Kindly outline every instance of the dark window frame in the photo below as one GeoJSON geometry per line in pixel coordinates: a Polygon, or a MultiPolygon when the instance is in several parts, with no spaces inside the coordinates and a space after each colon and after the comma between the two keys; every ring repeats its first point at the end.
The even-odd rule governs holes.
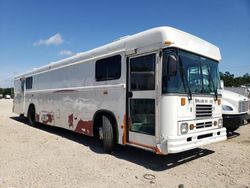
{"type": "MultiPolygon", "coordinates": [[[[102,81],[117,80],[121,78],[122,60],[122,56],[120,54],[116,54],[118,55],[115,55],[101,59],[97,60],[95,63],[95,80],[98,82],[102,81]],[[112,63],[115,63],[113,62],[112,61],[112,59],[116,59],[116,58],[120,59],[116,62],[114,62],[117,64],[118,68],[119,69],[117,73],[118,73],[118,76],[112,77],[112,75],[107,74],[109,75],[103,76],[101,78],[100,73],[98,73],[100,67],[102,67],[105,62],[106,64],[106,66],[108,66],[112,67],[112,63]]],[[[105,70],[109,70],[108,73],[110,73],[111,68],[107,67],[105,68],[108,68],[105,70]]]]}

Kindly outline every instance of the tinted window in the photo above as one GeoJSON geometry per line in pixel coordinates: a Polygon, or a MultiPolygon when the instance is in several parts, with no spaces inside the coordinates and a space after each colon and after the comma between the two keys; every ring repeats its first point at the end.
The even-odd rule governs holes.
{"type": "Polygon", "coordinates": [[[138,90],[154,90],[155,88],[155,54],[150,54],[152,55],[148,55],[134,58],[130,60],[130,85],[130,89],[135,91],[138,90]]]}
{"type": "Polygon", "coordinates": [[[33,80],[32,77],[28,77],[27,79],[26,77],[26,89],[32,89],[33,80]]]}
{"type": "Polygon", "coordinates": [[[101,81],[110,80],[119,79],[121,75],[121,56],[119,55],[114,56],[96,61],[96,81],[101,81]]]}
{"type": "Polygon", "coordinates": [[[193,93],[197,93],[212,94],[216,92],[219,87],[219,79],[218,66],[218,62],[208,58],[189,52],[178,49],[165,49],[163,54],[163,58],[162,81],[162,93],[188,93],[189,91],[193,93]]]}

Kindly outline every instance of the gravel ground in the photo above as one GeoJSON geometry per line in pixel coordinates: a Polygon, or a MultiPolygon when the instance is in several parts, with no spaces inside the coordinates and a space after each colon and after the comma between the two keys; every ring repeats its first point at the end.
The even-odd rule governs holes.
{"type": "Polygon", "coordinates": [[[115,152],[111,154],[105,154],[102,150],[101,142],[89,137],[77,134],[63,129],[42,125],[36,128],[28,126],[27,122],[24,118],[20,118],[11,112],[12,104],[12,100],[6,100],[2,99],[0,102],[0,187],[110,187],[178,187],[181,183],[185,187],[250,187],[250,124],[243,126],[226,141],[210,145],[186,152],[164,156],[159,156],[143,150],[130,147],[118,146],[115,152]]]}

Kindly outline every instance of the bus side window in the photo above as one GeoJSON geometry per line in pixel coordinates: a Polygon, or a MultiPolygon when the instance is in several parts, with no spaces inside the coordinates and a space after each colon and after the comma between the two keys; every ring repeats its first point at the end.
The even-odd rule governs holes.
{"type": "Polygon", "coordinates": [[[32,77],[28,77],[27,79],[26,77],[26,89],[32,89],[33,82],[33,78],[32,77]]]}
{"type": "Polygon", "coordinates": [[[102,59],[96,61],[95,70],[95,75],[96,81],[100,81],[115,80],[120,78],[121,76],[121,55],[116,55],[114,56],[102,59]]]}

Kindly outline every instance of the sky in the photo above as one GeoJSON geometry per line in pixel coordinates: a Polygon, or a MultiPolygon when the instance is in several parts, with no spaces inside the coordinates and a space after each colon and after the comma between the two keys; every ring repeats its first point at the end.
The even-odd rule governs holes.
{"type": "Polygon", "coordinates": [[[0,0],[0,88],[13,86],[13,76],[70,56],[76,53],[85,51],[111,42],[123,36],[129,35],[155,27],[162,26],[170,26],[179,29],[197,36],[214,44],[220,48],[222,56],[222,60],[219,66],[221,72],[228,71],[236,76],[240,76],[250,72],[250,0],[174,0],[127,0],[125,1],[113,0],[5,0],[0,0]]]}

